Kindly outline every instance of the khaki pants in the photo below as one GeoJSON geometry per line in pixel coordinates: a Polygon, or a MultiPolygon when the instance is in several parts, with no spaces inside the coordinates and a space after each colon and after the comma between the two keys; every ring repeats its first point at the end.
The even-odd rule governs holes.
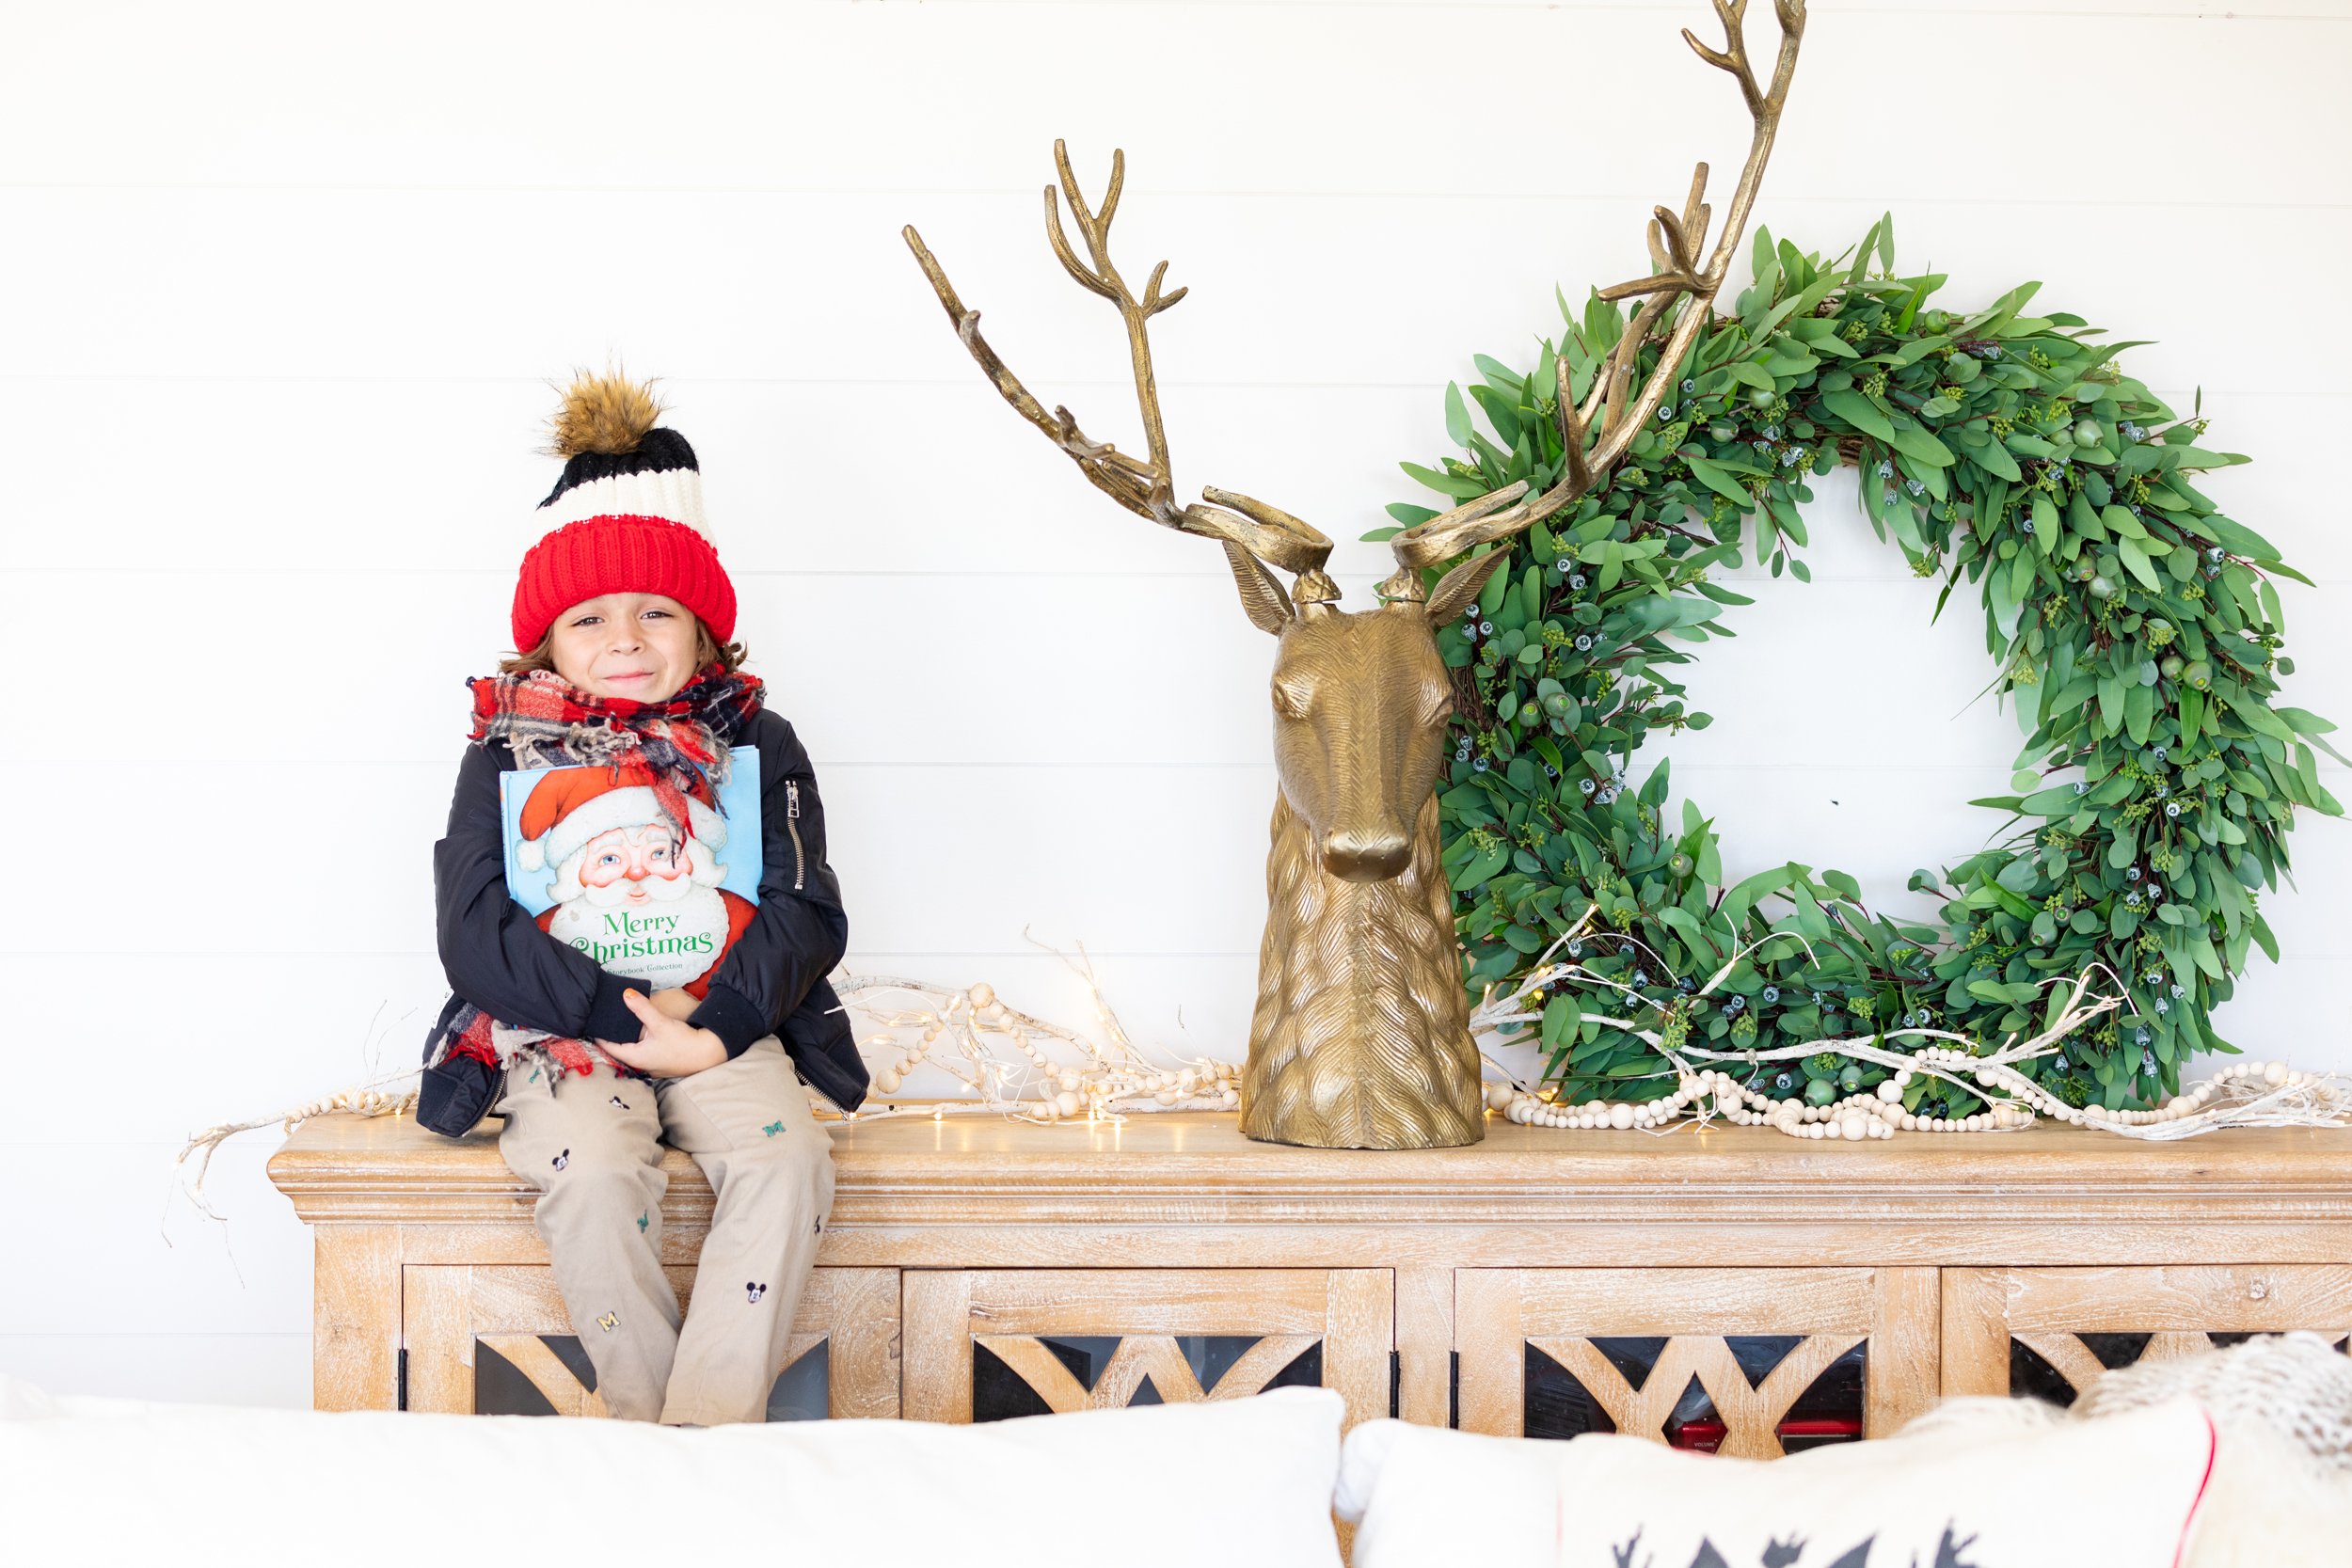
{"type": "Polygon", "coordinates": [[[550,1253],[553,1275],[613,1417],[709,1425],[763,1420],[834,1193],[831,1141],[810,1115],[806,1095],[780,1041],[771,1035],[719,1066],[679,1079],[628,1080],[601,1062],[591,1075],[557,1071],[551,1094],[543,1064],[514,1066],[495,1110],[505,1118],[499,1148],[512,1170],[542,1190],[533,1220],[550,1253]],[[696,1161],[715,1192],[715,1206],[685,1320],[660,1263],[663,1139],[696,1161]]]}

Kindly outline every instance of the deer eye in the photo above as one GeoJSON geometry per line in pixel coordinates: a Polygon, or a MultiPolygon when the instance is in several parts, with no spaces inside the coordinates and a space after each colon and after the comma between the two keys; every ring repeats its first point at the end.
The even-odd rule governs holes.
{"type": "Polygon", "coordinates": [[[1306,718],[1311,691],[1307,686],[1276,682],[1271,689],[1272,705],[1278,714],[1289,719],[1296,720],[1306,718]]]}
{"type": "Polygon", "coordinates": [[[1423,724],[1435,724],[1442,721],[1452,710],[1454,693],[1450,686],[1438,685],[1424,689],[1422,715],[1423,724]]]}

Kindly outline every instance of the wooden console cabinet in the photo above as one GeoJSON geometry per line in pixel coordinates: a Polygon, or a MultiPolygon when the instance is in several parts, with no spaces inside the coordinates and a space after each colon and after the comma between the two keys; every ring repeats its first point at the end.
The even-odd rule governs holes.
{"type": "MultiPolygon", "coordinates": [[[[1282,1383],[1319,1382],[1346,1395],[1350,1422],[1385,1415],[1490,1433],[1561,1435],[1599,1428],[1751,1456],[1894,1430],[1944,1393],[2027,1392],[2065,1400],[2105,1368],[2267,1330],[2352,1333],[2352,1132],[2263,1129],[2153,1145],[2049,1125],[2005,1136],[1905,1136],[1889,1145],[1800,1142],[1763,1129],[1569,1134],[1493,1121],[1481,1146],[1396,1154],[1311,1150],[1247,1142],[1230,1116],[1172,1114],[1048,1128],[973,1116],[834,1123],[837,1197],[771,1414],[969,1420],[1124,1402],[1230,1398],[1282,1383]]],[[[329,1116],[301,1127],[269,1166],[316,1236],[315,1403],[320,1407],[602,1414],[530,1221],[532,1194],[503,1166],[491,1135],[444,1141],[405,1120],[329,1116]]],[[[671,1153],[660,1244],[684,1296],[711,1197],[691,1161],[671,1153]]]]}

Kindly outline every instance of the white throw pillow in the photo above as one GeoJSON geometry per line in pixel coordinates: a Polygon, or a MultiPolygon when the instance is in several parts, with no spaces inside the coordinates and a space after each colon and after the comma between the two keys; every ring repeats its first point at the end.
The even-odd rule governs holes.
{"type": "Polygon", "coordinates": [[[2108,1419],[1999,1429],[1953,1425],[1873,1442],[1821,1448],[1775,1461],[1723,1459],[1620,1435],[1587,1435],[1564,1445],[1560,1456],[1559,1568],[1615,1568],[1654,1562],[1658,1568],[2176,1568],[2216,1456],[2214,1426],[2199,1405],[2180,1401],[2108,1419]]]}
{"type": "Polygon", "coordinates": [[[2024,1402],[1999,1402],[1976,1421],[1951,1418],[1883,1441],[1825,1448],[1767,1463],[1677,1451],[1643,1439],[1596,1433],[1568,1441],[1497,1438],[1385,1421],[1366,1422],[1349,1433],[1343,1452],[1336,1512],[1357,1525],[1351,1568],[1422,1568],[1454,1561],[1494,1568],[2173,1568],[2214,1455],[2213,1427],[2195,1404],[2173,1404],[2096,1422],[2051,1422],[2024,1402]],[[2088,1494],[2042,1478],[2097,1477],[2088,1494]],[[1967,1544],[1939,1559],[1947,1523],[1967,1544]]]}
{"type": "Polygon", "coordinates": [[[341,1568],[419,1563],[490,1550],[510,1560],[564,1564],[854,1563],[860,1568],[1098,1568],[1103,1562],[1215,1568],[1340,1568],[1330,1513],[1343,1402],[1327,1388],[1280,1388],[1246,1399],[1029,1418],[971,1427],[862,1419],[682,1430],[612,1420],[385,1413],[324,1413],[82,1399],[54,1401],[0,1376],[0,1561],[61,1565],[334,1563],[341,1568]]]}
{"type": "Polygon", "coordinates": [[[1555,1440],[1496,1437],[1380,1418],[1360,1424],[1349,1433],[1344,1445],[1334,1512],[1357,1527],[1349,1559],[1352,1568],[1440,1568],[1458,1562],[1485,1568],[1554,1568],[1562,1445],[1555,1440]]]}

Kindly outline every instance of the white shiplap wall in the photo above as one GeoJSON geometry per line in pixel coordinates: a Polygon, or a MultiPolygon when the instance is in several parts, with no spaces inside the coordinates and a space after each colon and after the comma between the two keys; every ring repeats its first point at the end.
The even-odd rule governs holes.
{"type": "MultiPolygon", "coordinates": [[[[9,467],[0,524],[15,695],[0,790],[22,853],[18,1013],[0,1097],[0,1367],[68,1388],[307,1403],[309,1242],[260,1173],[274,1136],[232,1144],[211,1180],[225,1228],[167,1199],[167,1158],[192,1127],[271,1109],[411,1059],[439,995],[427,872],[463,731],[462,676],[488,667],[549,462],[532,453],[550,376],[614,354],[665,379],[744,602],[743,631],[823,779],[860,967],[997,984],[1033,1008],[1082,1022],[1075,985],[1023,937],[1086,942],[1132,1029],[1221,1053],[1240,1050],[1263,900],[1267,644],[1242,621],[1216,550],[1117,513],[1003,408],[954,343],[896,230],[915,219],[1024,377],[1113,437],[1134,427],[1116,322],[1050,262],[1036,213],[1053,136],[1069,136],[1091,188],[1119,143],[1131,158],[1119,253],[1137,274],[1162,254],[1194,296],[1158,325],[1158,359],[1180,477],[1258,493],[1323,525],[1354,595],[1385,568],[1354,536],[1415,492],[1393,465],[1439,449],[1438,390],[1481,351],[1522,361],[1569,294],[1639,265],[1641,214],[1681,191],[1693,156],[1736,167],[1744,124],[1728,88],[1675,40],[1703,4],[975,4],[34,5],[0,10],[0,419],[9,467]],[[31,868],[60,825],[73,869],[31,868]]],[[[1906,265],[1932,261],[1968,302],[2038,276],[2046,302],[2154,343],[2129,363],[2183,403],[2201,385],[2217,445],[2257,457],[2213,488],[2320,584],[2283,586],[2299,705],[2352,716],[2352,559],[2328,463],[2352,416],[2337,285],[2352,238],[2352,4],[2263,0],[2225,14],[2174,0],[2064,8],[1962,3],[1820,6],[1758,215],[1804,245],[1840,249],[1892,207],[1906,265]]],[[[1835,479],[1814,515],[1816,583],[1771,582],[1689,681],[1716,727],[1676,743],[1676,781],[1722,822],[1734,874],[1789,856],[1850,868],[1897,907],[1910,868],[1959,859],[1995,824],[1962,802],[2002,786],[2017,729],[1974,696],[1987,675],[1973,614],[1929,628],[1931,593],[1873,541],[1835,479]]],[[[2257,965],[2219,1022],[2252,1051],[2344,1067],[2352,831],[2311,818],[2293,840],[2303,886],[2265,904],[2287,958],[2257,965]]]]}

